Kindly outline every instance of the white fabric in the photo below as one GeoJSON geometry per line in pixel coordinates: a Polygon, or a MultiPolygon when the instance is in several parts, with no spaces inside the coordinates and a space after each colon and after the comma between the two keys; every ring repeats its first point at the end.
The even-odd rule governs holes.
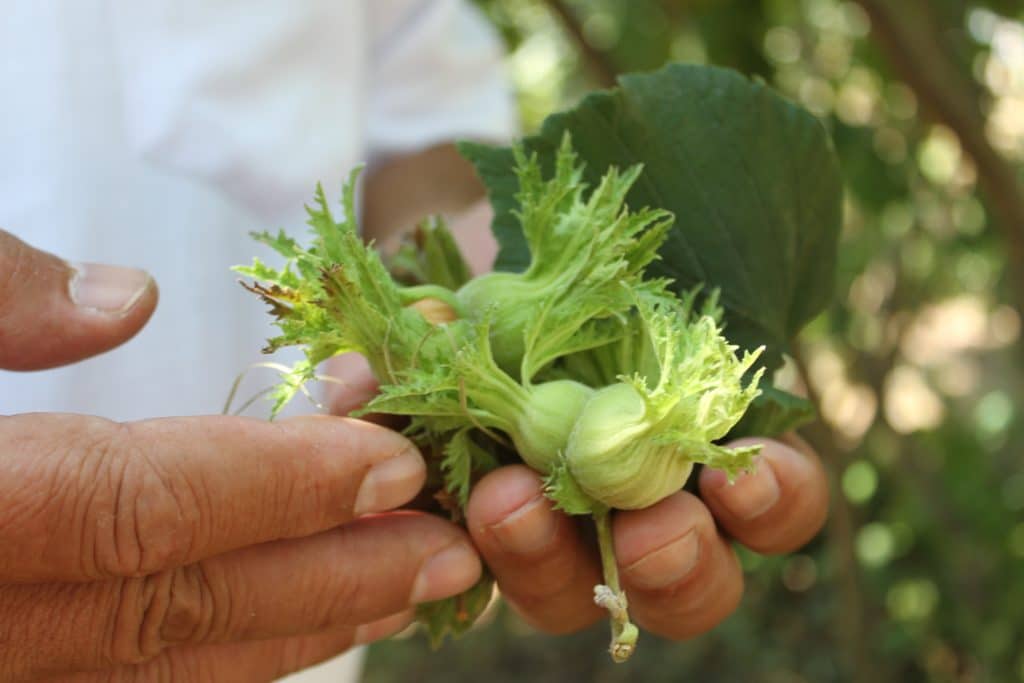
{"type": "MultiPolygon", "coordinates": [[[[122,348],[74,366],[32,374],[0,373],[0,414],[36,411],[73,411],[124,419],[219,412],[230,384],[259,354],[262,341],[273,333],[263,306],[238,286],[228,267],[268,253],[248,238],[247,231],[286,227],[294,233],[305,230],[302,206],[319,180],[334,200],[349,169],[360,161],[460,137],[504,139],[513,131],[514,117],[495,34],[469,5],[456,0],[15,0],[5,3],[0,36],[0,226],[36,246],[73,260],[139,266],[153,274],[162,290],[157,313],[140,335],[122,348]]],[[[242,397],[273,382],[274,374],[264,370],[247,379],[242,397]]]]}

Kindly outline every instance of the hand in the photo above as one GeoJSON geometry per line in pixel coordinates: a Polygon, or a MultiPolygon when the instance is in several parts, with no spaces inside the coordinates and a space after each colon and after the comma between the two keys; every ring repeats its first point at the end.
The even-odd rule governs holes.
{"type": "MultiPolygon", "coordinates": [[[[729,484],[724,472],[704,467],[699,478],[700,498],[682,490],[650,508],[636,511],[616,511],[613,521],[613,534],[621,580],[629,598],[631,616],[645,629],[671,639],[688,638],[710,630],[735,610],[743,593],[743,575],[729,538],[760,553],[779,554],[793,551],[808,542],[822,528],[828,508],[828,486],[821,462],[801,440],[791,436],[786,443],[765,439],[743,439],[764,445],[755,470],[729,484]]],[[[554,510],[542,491],[542,477],[525,466],[506,466],[487,475],[474,486],[466,511],[468,528],[477,548],[494,575],[505,599],[531,624],[549,633],[573,632],[607,616],[593,601],[593,586],[603,582],[596,545],[586,540],[578,521],[554,510]]],[[[330,405],[339,415],[367,402],[377,390],[366,362],[353,353],[334,360],[330,373],[346,379],[346,389],[332,391],[330,405]]]]}
{"type": "MultiPolygon", "coordinates": [[[[784,442],[756,438],[764,447],[755,471],[729,485],[723,472],[703,468],[699,480],[700,497],[681,491],[650,508],[638,511],[618,511],[613,520],[614,541],[621,577],[634,619],[649,631],[677,640],[709,631],[736,609],[743,593],[743,576],[730,537],[758,552],[776,554],[791,552],[808,542],[823,526],[828,506],[828,487],[822,464],[808,446],[793,436],[784,442]]],[[[475,485],[467,509],[467,525],[479,551],[494,574],[504,597],[534,626],[551,633],[573,632],[607,615],[593,603],[593,585],[603,582],[596,548],[580,532],[579,522],[553,510],[543,491],[540,477],[525,466],[510,466],[491,473],[475,485]]],[[[364,359],[354,353],[330,360],[328,372],[346,383],[327,386],[327,403],[334,414],[345,415],[365,403],[376,393],[377,385],[364,359]]],[[[487,270],[497,248],[487,228],[489,215],[485,201],[451,225],[476,274],[487,270]]]]}
{"type": "MultiPolygon", "coordinates": [[[[389,635],[409,622],[413,604],[462,592],[478,580],[481,564],[464,532],[438,518],[410,513],[377,514],[405,504],[422,486],[426,467],[414,446],[399,435],[366,423],[341,418],[309,417],[273,423],[226,417],[175,418],[124,424],[79,415],[33,414],[0,417],[0,681],[65,676],[60,680],[268,680],[319,661],[356,644],[389,635]]],[[[72,267],[0,231],[0,367],[23,369],[47,367],[86,357],[128,340],[147,321],[156,303],[156,287],[144,273],[106,266],[72,267]]]]}
{"type": "MultiPolygon", "coordinates": [[[[710,630],[735,610],[743,593],[743,575],[728,536],[758,552],[775,554],[792,551],[806,543],[823,526],[829,493],[821,464],[811,453],[776,441],[757,439],[765,445],[756,470],[729,485],[723,472],[705,468],[700,475],[700,498],[682,490],[646,510],[614,512],[613,535],[620,575],[634,621],[649,631],[674,640],[688,638],[710,630]]],[[[593,585],[603,583],[596,549],[585,540],[576,521],[554,510],[543,494],[540,477],[524,466],[509,466],[488,474],[474,488],[467,510],[468,527],[479,551],[496,577],[505,598],[535,627],[551,633],[572,632],[608,615],[593,603],[593,585]]]]}

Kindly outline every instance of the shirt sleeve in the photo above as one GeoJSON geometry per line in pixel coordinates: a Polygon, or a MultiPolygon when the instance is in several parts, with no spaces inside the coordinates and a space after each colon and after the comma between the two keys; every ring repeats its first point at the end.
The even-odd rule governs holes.
{"type": "Polygon", "coordinates": [[[438,143],[465,138],[498,142],[508,141],[518,130],[512,87],[505,71],[502,44],[495,30],[476,8],[463,0],[378,0],[372,3],[368,18],[372,36],[369,47],[366,113],[366,140],[370,159],[422,149],[438,143]]]}

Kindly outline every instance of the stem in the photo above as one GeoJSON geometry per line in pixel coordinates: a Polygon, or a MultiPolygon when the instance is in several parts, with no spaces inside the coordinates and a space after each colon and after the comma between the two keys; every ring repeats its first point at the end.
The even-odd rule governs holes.
{"type": "Polygon", "coordinates": [[[620,586],[610,522],[610,509],[604,508],[593,513],[596,526],[605,584],[594,587],[594,602],[609,611],[611,623],[612,637],[609,650],[613,660],[617,663],[625,662],[634,653],[639,632],[636,626],[630,622],[628,611],[628,601],[620,586]]]}
{"type": "Polygon", "coordinates": [[[463,383],[459,390],[470,397],[473,402],[499,419],[504,424],[499,428],[509,431],[516,425],[519,417],[525,411],[529,396],[526,390],[495,365],[480,367],[467,365],[461,376],[463,383]]]}
{"type": "Polygon", "coordinates": [[[480,337],[477,341],[478,346],[471,354],[456,354],[453,368],[456,375],[462,379],[461,392],[482,408],[491,413],[505,424],[499,428],[509,431],[517,422],[519,417],[524,413],[529,397],[527,389],[502,370],[495,362],[488,335],[489,327],[485,325],[477,328],[480,337]]]}

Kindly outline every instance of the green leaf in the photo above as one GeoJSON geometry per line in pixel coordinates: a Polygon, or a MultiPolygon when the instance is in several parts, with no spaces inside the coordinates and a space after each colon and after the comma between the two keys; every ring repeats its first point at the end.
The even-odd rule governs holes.
{"type": "Polygon", "coordinates": [[[264,263],[259,258],[254,258],[251,266],[234,266],[233,270],[244,276],[250,277],[256,280],[260,280],[286,288],[297,288],[301,285],[299,279],[287,268],[279,270],[275,269],[264,263]]]}
{"type": "Polygon", "coordinates": [[[488,605],[493,595],[494,579],[486,572],[475,585],[465,592],[453,597],[420,605],[416,611],[418,621],[423,625],[434,648],[440,647],[447,635],[459,637],[469,630],[488,605]]]}
{"type": "Polygon", "coordinates": [[[429,284],[438,285],[454,291],[470,280],[473,275],[444,219],[439,216],[432,216],[421,222],[413,233],[404,239],[397,252],[388,262],[389,269],[398,280],[410,284],[429,284]]]}
{"type": "Polygon", "coordinates": [[[570,472],[565,459],[560,459],[544,480],[544,495],[554,503],[554,507],[571,515],[591,514],[604,507],[583,491],[570,472]]]}
{"type": "Polygon", "coordinates": [[[498,464],[492,455],[473,441],[471,429],[463,428],[454,434],[445,446],[441,468],[444,473],[445,490],[455,496],[462,509],[467,505],[474,472],[485,472],[496,468],[498,464]]]}
{"type": "Polygon", "coordinates": [[[269,305],[281,333],[268,341],[265,352],[270,353],[285,346],[302,346],[305,356],[286,377],[272,396],[274,416],[314,375],[314,369],[323,361],[344,351],[359,351],[367,357],[375,375],[383,381],[417,363],[431,368],[438,349],[449,343],[419,313],[404,308],[400,290],[384,266],[378,253],[364,243],[358,233],[355,206],[355,186],[359,171],[357,167],[343,187],[341,220],[332,214],[322,187],[318,185],[312,206],[307,207],[308,223],[314,233],[312,243],[307,249],[284,233],[253,233],[254,239],[267,245],[286,258],[286,265],[278,271],[255,258],[251,266],[236,267],[235,271],[254,278],[257,282],[242,284],[269,305]]]}
{"type": "Polygon", "coordinates": [[[470,269],[457,245],[454,237],[441,217],[434,217],[420,224],[418,238],[422,244],[424,271],[428,283],[440,285],[455,291],[472,277],[470,269]]]}
{"type": "Polygon", "coordinates": [[[740,422],[730,432],[727,438],[732,439],[748,436],[777,436],[791,431],[802,425],[815,419],[816,414],[812,403],[806,399],[791,394],[764,382],[761,386],[761,393],[754,401],[740,422]]]}
{"type": "MultiPolygon", "coordinates": [[[[670,276],[677,292],[701,283],[720,289],[728,339],[746,349],[768,346],[763,361],[769,369],[778,365],[789,340],[830,302],[833,290],[837,239],[841,221],[842,187],[836,158],[825,130],[813,116],[765,86],[726,69],[675,64],[652,73],[623,76],[616,90],[592,94],[571,110],[547,118],[539,134],[524,140],[527,153],[535,153],[549,173],[564,134],[570,132],[579,159],[587,164],[585,178],[593,187],[610,166],[625,168],[641,162],[645,169],[626,198],[632,208],[648,206],[673,212],[676,221],[647,276],[670,276]]],[[[518,271],[529,265],[529,253],[517,218],[519,183],[515,175],[512,149],[463,143],[460,147],[486,184],[496,213],[492,229],[501,245],[497,268],[518,271]]]]}

